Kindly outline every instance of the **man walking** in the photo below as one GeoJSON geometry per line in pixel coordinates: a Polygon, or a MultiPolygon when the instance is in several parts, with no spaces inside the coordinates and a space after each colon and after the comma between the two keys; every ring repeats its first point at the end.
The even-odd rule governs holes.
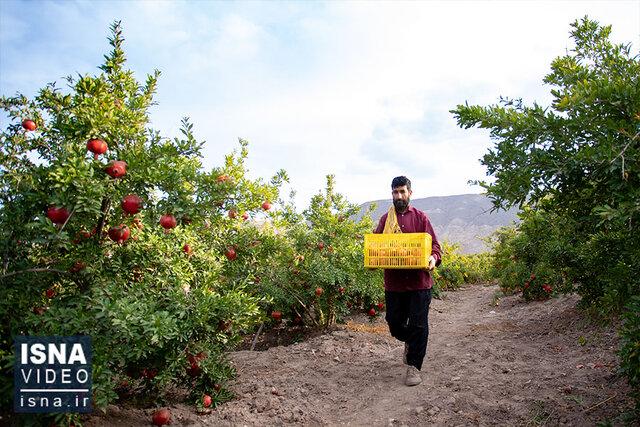
{"type": "Polygon", "coordinates": [[[409,205],[412,193],[410,180],[403,175],[393,179],[391,183],[393,206],[388,212],[382,216],[374,233],[393,232],[413,233],[426,232],[432,236],[432,250],[427,269],[384,269],[386,319],[392,336],[405,343],[404,356],[403,360],[407,367],[405,382],[406,386],[414,386],[422,383],[420,372],[426,352],[429,331],[428,324],[428,316],[433,281],[430,272],[441,263],[441,249],[430,221],[425,213],[409,205]]]}

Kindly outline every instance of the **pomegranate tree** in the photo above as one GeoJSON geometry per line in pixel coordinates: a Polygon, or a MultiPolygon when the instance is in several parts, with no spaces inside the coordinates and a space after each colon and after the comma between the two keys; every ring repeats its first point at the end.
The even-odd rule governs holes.
{"type": "Polygon", "coordinates": [[[312,200],[311,206],[300,214],[295,214],[291,208],[285,217],[281,211],[270,212],[268,221],[264,224],[241,222],[229,224],[225,235],[226,245],[220,248],[224,253],[230,245],[236,246],[224,265],[223,274],[228,282],[241,286],[251,284],[247,289],[258,297],[266,295],[271,299],[263,304],[264,318],[276,319],[279,313],[282,323],[324,327],[329,326],[348,313],[349,307],[358,308],[366,313],[370,306],[383,299],[381,271],[370,271],[363,269],[363,235],[373,229],[372,220],[366,216],[360,222],[352,219],[360,207],[348,203],[342,196],[333,191],[333,177],[329,176],[326,194],[319,195],[312,200]]]}
{"type": "MultiPolygon", "coordinates": [[[[347,303],[364,310],[383,298],[380,273],[362,270],[362,234],[373,229],[371,219],[351,220],[358,209],[333,192],[333,180],[329,178],[326,193],[316,196],[302,214],[279,198],[279,187],[288,180],[284,170],[265,180],[247,178],[248,141],[240,140],[237,149],[227,155],[223,164],[206,171],[202,166],[202,143],[196,140],[192,123],[183,119],[179,138],[166,138],[149,128],[149,110],[160,73],[153,73],[141,85],[126,68],[120,25],[112,26],[111,48],[99,75],[70,78],[64,91],[45,86],[32,101],[22,96],[4,99],[2,106],[10,124],[0,135],[13,149],[2,164],[0,216],[0,247],[4,248],[0,293],[2,322],[0,332],[7,337],[20,333],[43,335],[90,334],[94,348],[94,405],[100,409],[132,392],[162,397],[168,383],[189,389],[192,404],[204,404],[203,395],[210,395],[212,407],[232,397],[224,385],[234,372],[222,355],[240,340],[240,331],[248,331],[270,318],[282,328],[291,323],[327,327],[347,312],[347,303]],[[40,132],[29,134],[19,125],[25,116],[37,118],[40,132]]],[[[11,354],[10,343],[0,343],[0,353],[11,354]]],[[[13,390],[5,381],[0,390],[13,390]]]]}
{"type": "MultiPolygon", "coordinates": [[[[262,319],[258,306],[264,298],[235,286],[225,274],[225,268],[259,260],[241,257],[247,250],[239,245],[225,256],[226,248],[236,246],[234,228],[251,221],[228,221],[228,210],[260,216],[264,200],[278,200],[279,185],[287,178],[282,171],[266,180],[247,178],[245,167],[249,143],[243,140],[221,165],[205,171],[201,164],[203,143],[196,140],[191,122],[182,120],[179,138],[165,137],[150,129],[149,111],[160,73],[152,73],[140,84],[126,68],[121,29],[117,23],[112,26],[111,49],[97,76],[72,77],[64,85],[44,87],[33,100],[20,95],[1,99],[5,121],[0,137],[12,149],[3,156],[0,178],[0,246],[2,257],[0,296],[1,335],[91,335],[94,354],[94,407],[103,408],[119,396],[126,398],[120,385],[128,383],[127,393],[163,395],[167,383],[188,387],[195,403],[207,392],[215,405],[232,397],[224,385],[233,372],[221,354],[239,340],[239,331],[248,330],[262,319]],[[194,356],[206,352],[207,358],[190,360],[185,355],[185,346],[194,356]]],[[[10,401],[10,383],[0,378],[3,401],[10,401]]],[[[0,354],[11,354],[10,341],[0,342],[0,354]]],[[[253,227],[251,240],[259,239],[260,231],[253,227]]]]}

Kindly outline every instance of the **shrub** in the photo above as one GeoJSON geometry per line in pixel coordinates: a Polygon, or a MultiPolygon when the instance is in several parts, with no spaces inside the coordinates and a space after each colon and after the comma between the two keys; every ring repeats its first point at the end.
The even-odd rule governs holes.
{"type": "MultiPolygon", "coordinates": [[[[505,239],[496,260],[497,273],[504,288],[515,291],[525,288],[528,275],[534,274],[538,280],[561,292],[579,291],[582,305],[607,313],[619,311],[632,298],[639,295],[640,224],[640,148],[638,131],[640,122],[640,57],[632,51],[631,44],[615,44],[610,40],[611,28],[585,17],[571,24],[574,46],[551,63],[551,70],[544,78],[552,97],[550,105],[525,105],[522,99],[501,97],[499,104],[490,106],[460,105],[452,111],[462,128],[477,127],[488,129],[496,144],[480,160],[496,180],[478,183],[486,188],[496,207],[529,206],[536,212],[527,211],[518,233],[505,239]]],[[[540,297],[539,289],[525,292],[525,299],[540,297]]]]}
{"type": "Polygon", "coordinates": [[[624,317],[625,321],[620,331],[621,343],[619,354],[621,359],[621,371],[626,377],[629,383],[632,388],[634,397],[636,401],[636,415],[640,415],[640,296],[634,296],[627,305],[625,310],[624,317]]]}
{"type": "Polygon", "coordinates": [[[120,396],[130,393],[162,399],[169,384],[188,385],[195,402],[205,392],[214,398],[214,404],[230,397],[226,390],[210,391],[215,384],[222,384],[233,372],[224,360],[224,352],[238,340],[239,334],[259,321],[265,296],[253,293],[246,280],[228,281],[223,274],[231,264],[221,251],[231,233],[259,234],[260,230],[244,228],[240,219],[232,220],[226,213],[233,209],[263,216],[261,205],[265,200],[278,200],[278,187],[287,177],[281,170],[268,183],[247,179],[244,164],[247,153],[247,142],[240,140],[240,151],[227,155],[224,165],[209,172],[202,171],[200,150],[203,145],[195,140],[189,120],[183,119],[181,137],[170,140],[145,127],[159,72],[148,77],[145,85],[137,82],[126,68],[120,27],[117,23],[112,26],[111,53],[106,56],[101,75],[69,78],[66,92],[50,83],[31,101],[20,95],[0,100],[0,105],[11,121],[1,135],[0,164],[0,252],[2,256],[0,300],[2,363],[7,375],[2,375],[2,409],[10,407],[13,335],[90,335],[93,347],[93,391],[96,408],[102,408],[120,396]],[[138,213],[128,215],[120,204],[125,196],[136,194],[144,204],[138,213]],[[109,147],[94,154],[87,152],[89,139],[103,139],[109,147]],[[31,118],[38,124],[35,132],[23,130],[22,119],[31,118]],[[127,162],[116,175],[113,169],[115,160],[127,162]],[[129,229],[128,237],[113,230],[122,225],[129,229]],[[163,214],[170,216],[165,229],[158,223],[163,214]],[[67,209],[64,215],[52,214],[50,207],[67,209]]]}
{"type": "Polygon", "coordinates": [[[298,215],[292,205],[274,224],[273,232],[278,244],[272,245],[262,245],[258,288],[271,299],[267,312],[275,309],[291,320],[302,319],[306,324],[318,327],[327,327],[339,321],[353,308],[368,309],[372,305],[384,300],[382,272],[364,269],[363,235],[372,229],[372,220],[367,214],[359,222],[353,219],[359,208],[334,191],[334,177],[329,174],[325,191],[314,196],[308,208],[298,215]]]}
{"type": "Polygon", "coordinates": [[[556,215],[552,215],[540,209],[536,210],[525,207],[519,214],[521,221],[517,227],[504,228],[496,232],[493,245],[494,255],[492,274],[497,279],[504,293],[522,292],[525,300],[543,299],[559,292],[571,292],[575,290],[575,280],[570,266],[576,263],[576,249],[572,234],[566,232],[569,224],[556,215]]]}
{"type": "Polygon", "coordinates": [[[486,283],[492,280],[490,267],[492,258],[491,253],[467,254],[459,254],[459,245],[442,242],[443,259],[440,267],[433,271],[436,291],[436,295],[442,290],[454,290],[466,283],[486,283]]]}

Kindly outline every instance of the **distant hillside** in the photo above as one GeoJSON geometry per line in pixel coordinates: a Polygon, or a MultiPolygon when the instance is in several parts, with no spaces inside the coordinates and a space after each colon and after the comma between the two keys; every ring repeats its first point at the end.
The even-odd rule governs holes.
{"type": "MultiPolygon", "coordinates": [[[[492,234],[498,228],[511,225],[518,220],[517,215],[517,209],[495,211],[490,213],[492,206],[491,202],[485,195],[477,194],[431,197],[411,200],[411,205],[427,213],[434,227],[439,240],[459,244],[462,253],[476,253],[488,250],[487,245],[480,239],[492,234]]],[[[377,222],[388,209],[392,200],[388,199],[364,203],[361,207],[358,217],[361,217],[370,204],[374,203],[378,206],[371,217],[377,222]]]]}

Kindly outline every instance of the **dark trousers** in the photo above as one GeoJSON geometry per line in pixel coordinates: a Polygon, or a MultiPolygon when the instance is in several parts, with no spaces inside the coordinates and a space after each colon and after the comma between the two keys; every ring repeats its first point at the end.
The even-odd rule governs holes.
{"type": "Polygon", "coordinates": [[[428,315],[431,298],[431,289],[425,289],[403,292],[385,291],[386,310],[386,320],[388,324],[391,335],[397,339],[408,344],[407,364],[415,366],[420,371],[426,353],[429,330],[428,325],[428,315]]]}

